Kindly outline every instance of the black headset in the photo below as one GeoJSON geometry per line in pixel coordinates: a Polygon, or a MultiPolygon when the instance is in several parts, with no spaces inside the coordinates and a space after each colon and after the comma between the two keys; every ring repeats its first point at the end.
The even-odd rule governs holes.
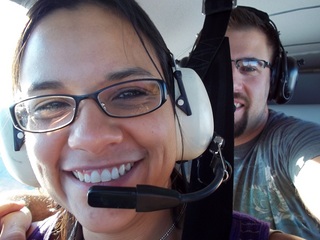
{"type": "MultiPolygon", "coordinates": [[[[298,75],[298,63],[296,59],[288,56],[281,42],[279,37],[279,33],[274,22],[270,19],[268,14],[264,12],[254,8],[245,6],[238,6],[237,8],[245,9],[250,12],[254,14],[272,29],[275,31],[275,35],[279,44],[279,54],[275,58],[274,62],[271,69],[271,73],[270,88],[268,100],[270,101],[274,101],[279,104],[283,104],[287,102],[292,98],[298,75]]],[[[180,67],[185,67],[188,65],[189,57],[185,57],[180,60],[176,61],[180,67]]],[[[198,38],[194,45],[193,50],[197,44],[198,38]]]]}
{"type": "Polygon", "coordinates": [[[298,65],[296,60],[292,57],[288,57],[282,45],[280,45],[281,49],[282,49],[279,55],[275,59],[274,65],[273,65],[272,69],[270,87],[269,96],[268,100],[273,100],[279,104],[283,104],[289,101],[293,95],[294,90],[296,83],[298,75],[298,65]]]}

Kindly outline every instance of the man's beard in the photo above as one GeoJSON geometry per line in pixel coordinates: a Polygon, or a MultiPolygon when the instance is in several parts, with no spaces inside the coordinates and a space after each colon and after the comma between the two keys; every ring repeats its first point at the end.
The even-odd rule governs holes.
{"type": "Polygon", "coordinates": [[[234,137],[236,138],[242,135],[246,129],[248,122],[248,111],[245,111],[241,119],[236,123],[234,123],[234,137]]]}

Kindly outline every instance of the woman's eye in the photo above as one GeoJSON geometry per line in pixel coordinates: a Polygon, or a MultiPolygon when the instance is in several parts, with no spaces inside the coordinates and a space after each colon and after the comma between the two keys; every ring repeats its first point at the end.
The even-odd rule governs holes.
{"type": "Polygon", "coordinates": [[[127,82],[123,84],[118,84],[111,88],[107,88],[106,90],[101,92],[98,97],[99,101],[103,106],[104,110],[111,112],[116,114],[114,115],[121,115],[126,116],[137,115],[142,112],[146,112],[150,109],[158,105],[161,100],[161,90],[159,86],[158,82],[154,81],[143,80],[139,81],[135,81],[127,82]]]}
{"type": "Polygon", "coordinates": [[[40,118],[49,118],[56,117],[59,115],[61,115],[70,110],[71,107],[70,104],[64,101],[44,101],[46,102],[37,103],[39,104],[35,105],[32,111],[33,115],[33,117],[40,118]]]}
{"type": "Polygon", "coordinates": [[[145,91],[140,89],[129,89],[122,91],[116,95],[116,99],[129,99],[134,98],[147,96],[149,94],[145,91]]]}

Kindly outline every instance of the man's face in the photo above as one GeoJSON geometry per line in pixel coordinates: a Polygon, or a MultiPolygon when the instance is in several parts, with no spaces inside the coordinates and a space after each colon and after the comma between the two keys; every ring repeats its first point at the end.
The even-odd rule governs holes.
{"type": "MultiPolygon", "coordinates": [[[[271,71],[269,67],[259,67],[256,69],[246,67],[246,62],[240,62],[244,64],[236,67],[235,61],[239,59],[256,59],[263,60],[267,62],[271,62],[272,50],[268,44],[265,34],[258,30],[254,28],[243,30],[228,29],[225,36],[229,37],[232,63],[232,70],[234,86],[234,102],[236,109],[234,114],[235,140],[235,145],[238,145],[247,142],[260,133],[267,119],[268,115],[267,101],[270,85],[270,79],[271,71]]],[[[264,63],[262,60],[260,63],[264,63]]]]}

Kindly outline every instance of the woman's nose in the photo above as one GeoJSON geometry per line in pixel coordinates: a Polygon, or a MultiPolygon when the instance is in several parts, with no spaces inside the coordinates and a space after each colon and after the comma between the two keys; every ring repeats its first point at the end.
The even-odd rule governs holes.
{"type": "Polygon", "coordinates": [[[123,134],[118,124],[119,119],[111,117],[105,114],[93,100],[89,99],[81,102],[79,106],[78,112],[75,120],[70,127],[70,131],[68,139],[68,143],[71,148],[75,149],[79,149],[93,153],[97,154],[105,150],[107,145],[121,142],[123,138],[123,134]]]}

